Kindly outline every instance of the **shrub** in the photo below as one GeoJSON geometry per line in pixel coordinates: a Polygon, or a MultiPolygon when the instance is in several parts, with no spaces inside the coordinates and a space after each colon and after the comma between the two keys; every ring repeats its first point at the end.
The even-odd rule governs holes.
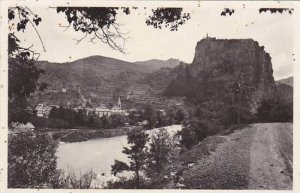
{"type": "Polygon", "coordinates": [[[30,118],[30,122],[37,128],[66,128],[70,128],[70,123],[62,119],[58,118],[51,118],[37,117],[35,116],[30,118]]]}
{"type": "MultiPolygon", "coordinates": [[[[105,187],[103,188],[108,189],[132,189],[136,188],[136,178],[134,177],[128,178],[124,177],[120,177],[120,179],[116,181],[111,181],[113,180],[108,181],[105,187]]],[[[139,188],[147,188],[145,180],[142,178],[140,178],[140,184],[139,188]]]]}
{"type": "Polygon", "coordinates": [[[53,141],[51,137],[44,133],[24,133],[16,135],[9,135],[8,152],[8,188],[31,188],[49,186],[52,181],[54,181],[57,176],[58,171],[56,169],[56,159],[55,155],[57,147],[57,142],[53,141]]]}
{"type": "Polygon", "coordinates": [[[135,173],[135,186],[136,188],[140,188],[141,183],[140,178],[141,180],[140,171],[144,168],[142,167],[146,164],[147,152],[146,144],[149,140],[148,136],[143,130],[139,129],[134,129],[127,134],[127,138],[128,144],[132,145],[129,147],[124,147],[122,152],[127,155],[130,160],[130,164],[116,160],[115,161],[114,165],[112,165],[111,173],[115,175],[124,171],[131,171],[135,173]]]}
{"type": "Polygon", "coordinates": [[[274,100],[263,100],[261,104],[257,111],[256,118],[258,121],[263,122],[286,122],[293,121],[293,104],[291,103],[285,103],[280,101],[274,100]]]}

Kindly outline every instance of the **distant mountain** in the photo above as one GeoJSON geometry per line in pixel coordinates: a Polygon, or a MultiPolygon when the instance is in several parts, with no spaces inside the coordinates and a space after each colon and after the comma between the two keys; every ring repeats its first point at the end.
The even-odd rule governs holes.
{"type": "Polygon", "coordinates": [[[41,93],[36,93],[32,98],[35,104],[47,102],[47,103],[61,105],[65,105],[69,103],[72,105],[80,105],[84,101],[88,101],[94,105],[103,104],[114,104],[120,95],[124,103],[133,105],[137,103],[150,103],[163,105],[168,103],[159,99],[160,91],[164,89],[164,83],[166,87],[168,82],[157,80],[159,83],[151,85],[153,82],[151,78],[146,78],[149,76],[160,67],[176,65],[176,60],[171,59],[167,61],[159,61],[156,66],[154,60],[150,62],[133,63],[111,58],[100,56],[91,56],[86,58],[80,59],[72,62],[60,63],[52,63],[44,61],[38,62],[38,66],[45,70],[46,74],[41,76],[41,80],[49,84],[48,89],[41,93]],[[65,88],[68,92],[62,92],[61,88],[65,88]],[[157,85],[162,86],[161,89],[154,87],[157,85]],[[151,65],[146,65],[147,63],[151,65]]]}
{"type": "Polygon", "coordinates": [[[276,81],[276,85],[277,84],[281,83],[279,84],[285,84],[285,85],[293,87],[293,77],[290,77],[276,81]]]}
{"type": "Polygon", "coordinates": [[[289,103],[293,103],[293,77],[288,77],[290,78],[283,79],[276,81],[276,88],[279,99],[284,102],[289,103]]]}
{"type": "Polygon", "coordinates": [[[173,68],[179,65],[180,61],[176,59],[170,58],[172,59],[165,60],[151,59],[153,60],[141,61],[136,62],[134,63],[142,66],[144,66],[153,70],[153,71],[160,70],[158,69],[166,67],[169,68],[173,68]]]}

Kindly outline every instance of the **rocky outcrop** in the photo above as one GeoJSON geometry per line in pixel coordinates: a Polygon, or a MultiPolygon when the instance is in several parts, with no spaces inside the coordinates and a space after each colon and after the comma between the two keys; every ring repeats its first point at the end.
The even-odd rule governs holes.
{"type": "Polygon", "coordinates": [[[226,96],[225,85],[230,81],[235,81],[235,77],[243,77],[245,82],[249,83],[253,88],[246,98],[243,99],[253,113],[255,112],[262,100],[274,97],[275,87],[270,54],[266,53],[263,46],[261,46],[255,41],[251,39],[232,39],[228,40],[224,39],[206,38],[198,42],[195,51],[195,56],[193,62],[190,64],[182,64],[180,67],[181,69],[176,78],[168,86],[164,93],[170,96],[185,96],[189,97],[191,101],[199,103],[207,100],[222,99],[226,96]]]}

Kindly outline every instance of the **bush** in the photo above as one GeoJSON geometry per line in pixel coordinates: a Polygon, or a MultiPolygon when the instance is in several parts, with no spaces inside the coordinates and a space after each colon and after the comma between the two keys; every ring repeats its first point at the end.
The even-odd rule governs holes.
{"type": "Polygon", "coordinates": [[[209,101],[201,103],[198,107],[193,107],[189,115],[190,117],[185,120],[182,131],[178,132],[181,136],[181,144],[188,149],[197,144],[205,138],[209,136],[214,135],[220,133],[224,133],[226,129],[231,127],[233,125],[240,123],[248,123],[252,121],[253,117],[248,109],[240,107],[236,105],[229,105],[224,102],[220,101],[209,101]],[[236,118],[239,113],[239,119],[236,118]]]}
{"type": "Polygon", "coordinates": [[[37,128],[70,128],[70,124],[66,121],[62,119],[58,118],[47,118],[34,116],[30,118],[30,122],[37,128]]]}
{"type": "Polygon", "coordinates": [[[160,130],[151,135],[150,140],[149,149],[147,157],[147,162],[146,173],[148,177],[155,178],[159,176],[162,172],[164,172],[167,166],[171,161],[172,155],[171,157],[171,153],[174,153],[175,149],[174,139],[172,138],[171,137],[166,129],[160,129],[160,130]]]}
{"type": "MultiPolygon", "coordinates": [[[[103,188],[108,189],[135,189],[136,187],[136,181],[135,177],[128,178],[124,177],[120,177],[120,179],[116,181],[111,181],[113,180],[108,181],[105,187],[103,188]]],[[[147,188],[145,180],[142,177],[140,180],[140,184],[139,188],[147,188]]]]}
{"type": "Polygon", "coordinates": [[[8,152],[8,188],[32,188],[50,186],[52,181],[53,182],[56,180],[58,172],[56,169],[56,159],[55,155],[57,147],[57,142],[53,141],[49,135],[42,133],[24,133],[16,135],[9,135],[8,152]]]}
{"type": "Polygon", "coordinates": [[[203,119],[193,118],[194,119],[187,120],[183,127],[183,129],[178,133],[181,135],[181,139],[180,143],[188,149],[197,144],[201,141],[208,136],[213,135],[217,133],[223,129],[223,127],[217,124],[213,121],[207,119],[203,119]]]}
{"type": "Polygon", "coordinates": [[[264,122],[288,122],[293,121],[293,104],[291,103],[285,103],[280,101],[274,100],[263,100],[261,104],[257,111],[256,117],[257,121],[264,122]]]}

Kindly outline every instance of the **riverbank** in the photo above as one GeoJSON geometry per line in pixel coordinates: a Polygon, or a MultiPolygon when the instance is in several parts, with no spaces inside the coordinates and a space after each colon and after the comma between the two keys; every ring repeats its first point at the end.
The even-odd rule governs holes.
{"type": "Polygon", "coordinates": [[[133,126],[129,127],[122,127],[115,129],[95,129],[85,128],[65,129],[54,129],[50,128],[40,129],[39,131],[43,132],[47,132],[51,135],[52,135],[53,139],[62,142],[72,143],[73,142],[79,142],[86,141],[94,139],[103,138],[108,138],[112,137],[125,135],[131,130],[137,127],[138,126],[133,126]]]}
{"type": "MultiPolygon", "coordinates": [[[[111,137],[85,141],[74,143],[61,143],[58,147],[56,155],[57,157],[57,167],[63,171],[67,174],[71,172],[79,173],[83,174],[87,172],[92,171],[97,174],[97,179],[93,181],[92,188],[102,188],[105,183],[109,180],[116,180],[117,178],[111,174],[111,165],[117,160],[129,163],[130,160],[128,159],[127,155],[122,152],[124,147],[129,147],[126,135],[111,137]]],[[[173,125],[164,127],[170,135],[174,135],[183,128],[181,125],[173,125]]],[[[160,128],[150,130],[146,131],[150,136],[157,132],[160,128]]],[[[122,172],[122,176],[124,175],[122,172]]]]}

